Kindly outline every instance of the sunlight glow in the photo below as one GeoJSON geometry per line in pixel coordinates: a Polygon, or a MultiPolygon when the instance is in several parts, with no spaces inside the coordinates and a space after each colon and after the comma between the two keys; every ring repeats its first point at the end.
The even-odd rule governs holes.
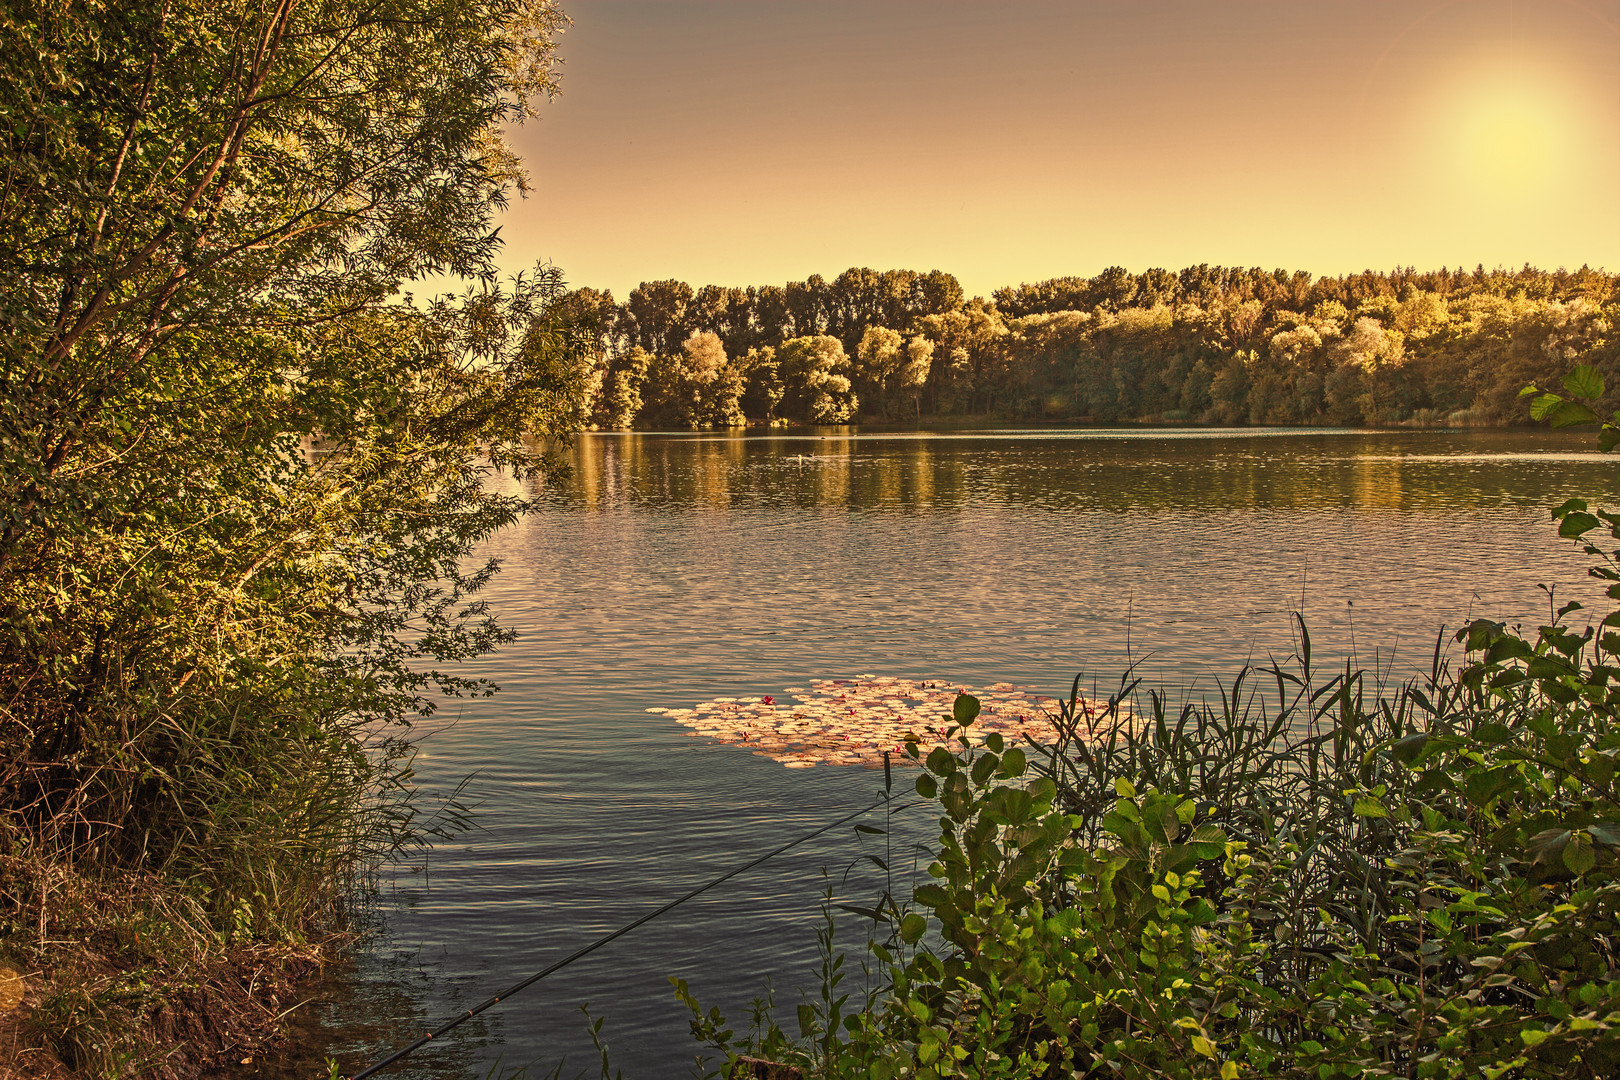
{"type": "Polygon", "coordinates": [[[1458,163],[1466,174],[1484,193],[1512,199],[1539,193],[1557,177],[1567,135],[1553,103],[1536,98],[1540,96],[1519,86],[1478,100],[1458,131],[1458,163]]]}

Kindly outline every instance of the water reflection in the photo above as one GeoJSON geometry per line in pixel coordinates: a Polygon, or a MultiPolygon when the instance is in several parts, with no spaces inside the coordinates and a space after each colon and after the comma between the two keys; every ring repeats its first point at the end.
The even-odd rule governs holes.
{"type": "Polygon", "coordinates": [[[1378,433],[1155,433],[1098,431],[1060,436],[1028,432],[921,435],[751,435],[591,434],[582,436],[572,456],[576,475],[549,496],[565,505],[734,508],[781,506],[889,510],[956,510],[988,502],[1056,509],[1162,510],[1175,509],[1317,509],[1343,507],[1396,510],[1510,504],[1570,490],[1594,495],[1610,488],[1615,466],[1595,452],[1580,452],[1575,437],[1540,432],[1378,433]]]}

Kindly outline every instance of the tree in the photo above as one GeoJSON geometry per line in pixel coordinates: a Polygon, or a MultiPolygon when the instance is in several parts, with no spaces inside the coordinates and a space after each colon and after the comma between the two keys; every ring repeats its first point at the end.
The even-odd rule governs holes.
{"type": "Polygon", "coordinates": [[[641,418],[645,427],[684,429],[743,426],[746,422],[739,406],[744,387],[742,375],[729,362],[719,336],[709,331],[693,331],[674,355],[655,357],[650,364],[647,382],[649,393],[641,418]]]}
{"type": "Polygon", "coordinates": [[[934,344],[922,335],[915,335],[907,342],[904,363],[899,372],[896,385],[899,390],[909,390],[912,394],[917,419],[920,423],[920,390],[926,383],[931,369],[934,344]]]}
{"type": "Polygon", "coordinates": [[[690,285],[676,279],[640,283],[629,295],[625,309],[634,327],[634,342],[650,352],[665,356],[672,355],[687,334],[688,310],[695,298],[690,285]]]}
{"type": "Polygon", "coordinates": [[[492,218],[524,176],[502,133],[556,87],[550,65],[563,18],[549,0],[380,0],[361,6],[328,2],[102,4],[67,0],[15,11],[1,24],[0,317],[0,617],[11,632],[0,646],[0,798],[7,836],[85,866],[172,869],[206,885],[216,916],[246,902],[260,926],[295,928],[379,848],[410,837],[408,819],[377,816],[403,781],[359,742],[368,729],[431,711],[435,696],[488,690],[432,665],[477,654],[504,639],[475,595],[493,570],[463,565],[472,545],[530,505],[485,487],[492,467],[542,479],[558,464],[542,447],[577,427],[592,343],[553,268],[496,283],[492,218]],[[401,301],[402,286],[433,273],[471,279],[464,294],[424,304],[401,301]]]}
{"type": "Polygon", "coordinates": [[[788,417],[812,424],[834,424],[848,422],[856,413],[859,399],[851,390],[849,361],[838,339],[827,335],[791,338],[778,349],[776,355],[783,387],[782,410],[788,417]]]}
{"type": "Polygon", "coordinates": [[[639,346],[634,346],[626,353],[612,360],[604,372],[596,409],[592,421],[603,427],[621,430],[633,427],[644,405],[643,393],[654,357],[639,346]]]}
{"type": "Polygon", "coordinates": [[[729,361],[719,336],[710,331],[694,331],[683,345],[683,370],[690,392],[694,420],[699,427],[742,427],[746,421],[738,404],[745,386],[741,374],[729,361]]]}
{"type": "Polygon", "coordinates": [[[858,364],[857,375],[863,387],[863,392],[869,401],[876,406],[880,414],[887,412],[890,386],[905,362],[902,337],[897,331],[881,326],[868,326],[864,333],[857,348],[858,364]]]}
{"type": "Polygon", "coordinates": [[[774,421],[777,408],[783,397],[784,389],[780,376],[775,349],[769,345],[750,349],[739,365],[745,381],[745,388],[740,404],[746,415],[750,415],[774,421]]]}

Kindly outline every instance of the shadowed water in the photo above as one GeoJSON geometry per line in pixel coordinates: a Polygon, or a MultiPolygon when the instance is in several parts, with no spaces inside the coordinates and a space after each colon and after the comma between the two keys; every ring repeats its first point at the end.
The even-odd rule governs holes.
{"type": "MultiPolygon", "coordinates": [[[[1002,680],[1057,693],[1080,671],[1106,691],[1132,661],[1150,684],[1199,689],[1295,649],[1289,612],[1304,612],[1320,666],[1355,656],[1402,679],[1427,666],[1439,626],[1477,617],[1545,622],[1547,584],[1562,597],[1599,597],[1576,547],[1556,537],[1547,508],[1569,496],[1611,490],[1617,463],[1588,451],[1590,438],[1541,432],[1089,431],[867,434],[832,431],[779,435],[588,435],[578,441],[573,479],[543,494],[542,509],[486,545],[504,566],[487,596],[519,641],[473,667],[502,684],[497,698],[451,704],[425,739],[418,772],[425,788],[444,791],[469,774],[482,828],[436,850],[426,866],[395,874],[387,899],[388,930],[323,999],[334,1033],[303,1038],[353,1068],[667,899],[790,837],[877,797],[882,774],[843,767],[790,770],[739,747],[714,745],[646,708],[769,693],[819,677],[891,675],[983,685],[1002,680]]],[[[861,851],[847,828],[732,882],[500,1005],[391,1077],[485,1076],[496,1062],[542,1076],[566,1053],[565,1077],[597,1068],[579,1004],[604,1017],[614,1065],[635,1079],[685,1075],[695,1049],[665,977],[680,974],[742,1027],[741,1006],[773,979],[786,1028],[811,969],[823,866],[842,895],[865,902],[881,884],[874,872],[841,877],[861,851]]],[[[929,822],[911,810],[896,833],[918,837],[929,822]]]]}

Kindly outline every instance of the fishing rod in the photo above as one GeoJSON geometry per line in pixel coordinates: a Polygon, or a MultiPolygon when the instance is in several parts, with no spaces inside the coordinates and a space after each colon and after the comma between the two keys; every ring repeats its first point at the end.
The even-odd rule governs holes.
{"type": "Polygon", "coordinates": [[[884,752],[885,794],[871,804],[799,837],[722,875],[607,934],[462,1013],[385,1058],[359,1072],[353,1074],[345,1080],[365,1080],[505,999],[512,997],[536,982],[580,959],[644,924],[736,876],[806,842],[877,808],[889,800],[892,779],[889,752],[884,752]]]}

